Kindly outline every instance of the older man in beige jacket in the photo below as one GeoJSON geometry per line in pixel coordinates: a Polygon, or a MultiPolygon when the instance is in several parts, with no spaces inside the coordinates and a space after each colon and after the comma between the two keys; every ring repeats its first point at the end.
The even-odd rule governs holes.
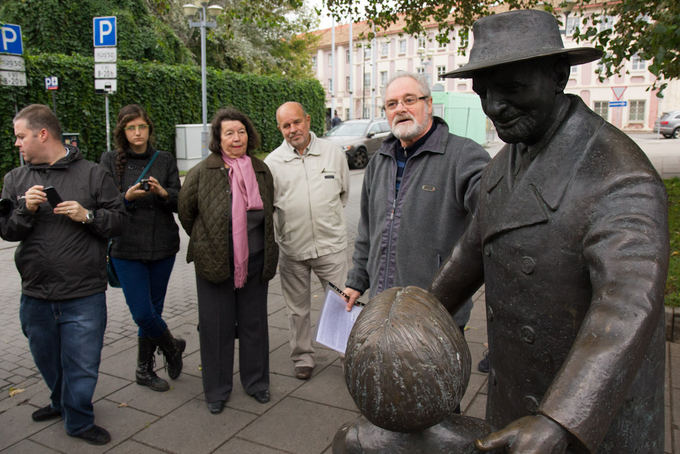
{"type": "Polygon", "coordinates": [[[342,286],[347,276],[347,233],[343,208],[347,201],[349,190],[349,171],[346,158],[339,146],[318,137],[310,130],[310,117],[299,102],[287,102],[280,106],[276,113],[277,125],[284,138],[283,143],[266,157],[265,162],[269,167],[274,179],[274,212],[276,239],[280,249],[280,259],[279,266],[283,296],[289,311],[291,356],[295,366],[295,374],[298,379],[305,380],[311,377],[314,366],[310,313],[311,303],[310,281],[312,270],[326,288],[329,282],[342,286]]]}

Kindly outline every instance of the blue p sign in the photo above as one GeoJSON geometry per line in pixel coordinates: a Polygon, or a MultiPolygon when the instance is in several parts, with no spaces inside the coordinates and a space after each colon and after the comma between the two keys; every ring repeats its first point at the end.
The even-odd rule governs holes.
{"type": "Polygon", "coordinates": [[[18,55],[23,55],[23,48],[22,43],[21,28],[19,25],[9,24],[0,24],[0,53],[6,53],[18,55]]]}
{"type": "Polygon", "coordinates": [[[93,18],[93,33],[94,47],[112,47],[117,45],[117,41],[116,16],[109,16],[107,17],[97,17],[93,18]]]}
{"type": "Polygon", "coordinates": [[[45,86],[46,90],[58,90],[59,86],[58,84],[58,80],[57,76],[51,76],[49,77],[45,77],[44,82],[45,80],[45,86]]]}

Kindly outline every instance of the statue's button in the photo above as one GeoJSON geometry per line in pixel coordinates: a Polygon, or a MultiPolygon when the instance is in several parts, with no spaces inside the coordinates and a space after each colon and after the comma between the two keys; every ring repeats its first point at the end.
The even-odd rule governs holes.
{"type": "Polygon", "coordinates": [[[488,244],[486,244],[483,249],[484,253],[487,257],[491,256],[491,246],[488,244]]]}
{"type": "Polygon", "coordinates": [[[521,269],[523,273],[528,274],[526,275],[531,274],[534,270],[536,265],[535,260],[531,257],[527,256],[523,256],[522,259],[521,269]]]}
{"type": "Polygon", "coordinates": [[[535,333],[533,329],[529,326],[524,325],[520,329],[520,336],[523,341],[529,344],[533,344],[535,340],[535,333]]]}
{"type": "Polygon", "coordinates": [[[488,305],[487,306],[487,320],[489,321],[493,321],[494,317],[493,309],[488,305]]]}
{"type": "Polygon", "coordinates": [[[537,412],[539,406],[539,402],[538,400],[535,396],[531,395],[525,395],[523,399],[524,400],[524,404],[526,409],[529,413],[534,414],[537,412]]]}

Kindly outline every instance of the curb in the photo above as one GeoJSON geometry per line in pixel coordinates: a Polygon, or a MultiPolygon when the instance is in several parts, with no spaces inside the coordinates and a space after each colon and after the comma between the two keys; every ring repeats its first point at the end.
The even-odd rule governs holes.
{"type": "Polygon", "coordinates": [[[666,340],[670,342],[680,342],[680,308],[665,306],[665,320],[666,336],[666,340]]]}

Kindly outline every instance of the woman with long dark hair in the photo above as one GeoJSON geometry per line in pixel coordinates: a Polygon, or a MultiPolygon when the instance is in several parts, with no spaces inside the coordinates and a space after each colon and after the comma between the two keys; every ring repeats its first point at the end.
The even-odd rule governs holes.
{"type": "Polygon", "coordinates": [[[240,377],[244,390],[261,404],[270,401],[269,382],[269,352],[267,314],[267,300],[268,282],[275,275],[278,258],[278,248],[274,240],[273,219],[273,179],[267,166],[250,153],[259,147],[259,136],[250,119],[240,111],[232,107],[218,110],[212,121],[211,128],[210,155],[188,172],[179,197],[179,217],[183,227],[190,236],[187,261],[195,264],[200,329],[199,333],[204,393],[210,413],[221,413],[232,389],[233,376],[234,340],[238,331],[240,377]]]}
{"type": "Polygon", "coordinates": [[[151,143],[153,135],[153,124],[143,107],[131,103],[120,110],[114,133],[117,150],[102,154],[101,165],[111,173],[121,192],[127,213],[122,235],[113,239],[110,256],[119,279],[132,316],[138,327],[138,357],[135,375],[137,383],[157,391],[169,390],[168,382],[157,376],[154,370],[154,353],[157,346],[165,356],[168,375],[175,380],[182,371],[182,354],[186,345],[184,340],[173,337],[162,317],[163,307],[169,279],[179,247],[178,227],[172,213],[176,212],[180,182],[175,158],[168,152],[155,150],[151,143]]]}

